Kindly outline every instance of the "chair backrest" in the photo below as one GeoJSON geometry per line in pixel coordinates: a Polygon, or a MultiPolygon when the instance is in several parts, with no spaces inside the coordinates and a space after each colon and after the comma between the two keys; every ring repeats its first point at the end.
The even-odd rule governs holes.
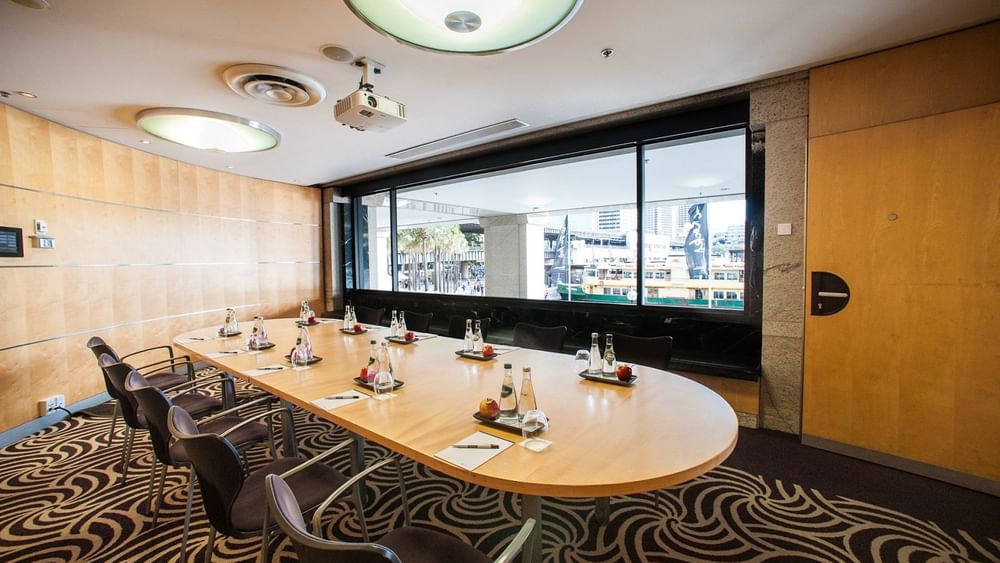
{"type": "Polygon", "coordinates": [[[244,484],[244,472],[239,453],[227,439],[216,434],[201,433],[191,416],[181,407],[174,405],[168,410],[167,423],[170,434],[181,442],[195,470],[202,493],[204,509],[213,527],[221,533],[228,535],[234,535],[231,517],[232,507],[244,484]]]}
{"type": "Polygon", "coordinates": [[[481,325],[481,330],[484,340],[487,338],[491,324],[491,320],[489,317],[478,319],[474,316],[469,317],[464,317],[457,315],[452,315],[449,320],[448,336],[452,338],[463,339],[465,332],[465,320],[472,317],[473,321],[479,320],[481,325]]]}
{"type": "Polygon", "coordinates": [[[554,352],[562,352],[565,338],[567,331],[567,326],[544,327],[526,323],[517,323],[514,328],[513,335],[513,344],[519,347],[554,352]]]}
{"type": "MultiPolygon", "coordinates": [[[[100,366],[100,358],[102,354],[106,354],[113,358],[116,364],[120,359],[117,353],[100,337],[94,336],[87,340],[87,347],[92,351],[100,366]]],[[[102,374],[108,394],[114,398],[116,397],[113,386],[104,370],[103,366],[101,366],[102,374]]]]}
{"type": "Polygon", "coordinates": [[[146,422],[155,454],[160,461],[168,465],[173,465],[174,461],[170,454],[169,448],[171,441],[171,436],[167,423],[168,412],[172,404],[171,400],[159,389],[151,385],[147,379],[133,369],[125,381],[125,389],[130,392],[136,400],[146,422]]]}
{"type": "Polygon", "coordinates": [[[361,306],[356,306],[354,309],[357,320],[360,323],[374,325],[381,324],[385,311],[385,308],[372,308],[361,306]]]}
{"type": "Polygon", "coordinates": [[[672,343],[673,339],[671,336],[639,337],[620,334],[614,334],[613,343],[616,359],[620,361],[629,362],[664,370],[668,368],[672,353],[672,343]]]}
{"type": "Polygon", "coordinates": [[[407,328],[412,331],[423,332],[427,332],[434,313],[423,313],[404,311],[407,328]]]}
{"type": "Polygon", "coordinates": [[[300,562],[305,563],[401,563],[397,554],[387,547],[371,543],[348,543],[323,539],[308,532],[296,497],[285,481],[278,474],[269,474],[265,479],[266,496],[270,511],[281,528],[288,536],[292,543],[300,562]]]}
{"type": "Polygon", "coordinates": [[[126,388],[125,383],[130,373],[135,371],[129,363],[120,362],[108,354],[102,354],[99,359],[99,363],[110,383],[113,391],[112,395],[119,403],[119,408],[126,423],[133,429],[140,429],[145,428],[145,424],[139,419],[138,403],[135,397],[126,388]]]}

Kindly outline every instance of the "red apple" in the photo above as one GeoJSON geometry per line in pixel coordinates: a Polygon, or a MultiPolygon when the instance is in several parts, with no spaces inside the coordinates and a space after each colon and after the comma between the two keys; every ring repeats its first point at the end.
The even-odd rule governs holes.
{"type": "Polygon", "coordinates": [[[407,342],[411,342],[414,340],[415,336],[414,332],[410,331],[409,331],[407,332],[406,332],[404,337],[407,342]]]}
{"type": "Polygon", "coordinates": [[[494,355],[494,349],[492,345],[487,344],[485,345],[484,345],[482,350],[482,354],[484,357],[488,357],[494,355]]]}
{"type": "Polygon", "coordinates": [[[620,381],[627,382],[632,376],[632,366],[625,364],[618,364],[616,372],[617,377],[620,381]]]}
{"type": "Polygon", "coordinates": [[[495,419],[500,415],[500,410],[497,401],[491,398],[485,398],[480,402],[479,409],[480,415],[491,420],[495,419]]]}
{"type": "Polygon", "coordinates": [[[360,324],[354,324],[353,329],[354,333],[362,333],[364,330],[363,326],[360,324]]]}
{"type": "Polygon", "coordinates": [[[360,371],[360,379],[367,382],[368,375],[368,371],[367,367],[362,367],[360,371]]]}

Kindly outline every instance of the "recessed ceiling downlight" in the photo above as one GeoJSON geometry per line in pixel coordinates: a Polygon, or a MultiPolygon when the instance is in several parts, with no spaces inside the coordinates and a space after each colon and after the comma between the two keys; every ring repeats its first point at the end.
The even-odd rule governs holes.
{"type": "Polygon", "coordinates": [[[223,71],[223,78],[233,91],[245,97],[268,104],[295,107],[305,107],[317,104],[325,98],[325,88],[315,79],[290,69],[273,65],[249,63],[230,66],[223,71]]]}
{"type": "Polygon", "coordinates": [[[203,110],[184,108],[150,108],[137,113],[137,123],[143,130],[162,139],[193,148],[231,153],[264,151],[276,147],[280,141],[280,134],[269,126],[265,124],[237,116],[203,110]]]}

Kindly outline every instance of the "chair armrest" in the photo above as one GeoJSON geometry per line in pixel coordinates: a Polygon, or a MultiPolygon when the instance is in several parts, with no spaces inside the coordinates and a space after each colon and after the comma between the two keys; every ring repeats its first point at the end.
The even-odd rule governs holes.
{"type": "Polygon", "coordinates": [[[240,404],[237,406],[198,420],[199,423],[209,422],[218,418],[235,413],[244,408],[266,401],[271,401],[275,397],[269,395],[240,404]]]}
{"type": "Polygon", "coordinates": [[[319,526],[324,512],[329,506],[361,479],[365,477],[369,474],[391,463],[399,464],[398,459],[387,457],[374,463],[350,478],[332,493],[318,506],[313,515],[311,526],[311,530],[320,530],[319,526]]]}
{"type": "MultiPolygon", "coordinates": [[[[249,424],[268,417],[282,414],[282,411],[276,410],[268,410],[268,411],[247,417],[242,421],[226,430],[218,435],[225,437],[239,429],[249,424]]],[[[207,419],[196,421],[201,424],[209,419],[207,419]]],[[[209,418],[215,418],[214,416],[209,418]]]]}
{"type": "Polygon", "coordinates": [[[170,368],[174,368],[179,365],[188,365],[188,370],[189,375],[193,375],[193,363],[189,355],[183,355],[169,358],[134,368],[141,373],[146,370],[153,371],[153,368],[157,369],[162,369],[168,365],[170,368]]]}
{"type": "Polygon", "coordinates": [[[191,381],[173,386],[163,390],[171,397],[175,397],[203,387],[216,384],[227,380],[227,374],[222,374],[211,376],[199,379],[196,381],[191,381]]]}
{"type": "Polygon", "coordinates": [[[174,357],[172,346],[168,345],[160,345],[132,352],[121,357],[120,359],[124,360],[129,357],[148,352],[160,349],[166,349],[170,355],[170,359],[174,357]]]}
{"type": "Polygon", "coordinates": [[[339,451],[354,444],[352,440],[346,440],[317,455],[310,459],[281,474],[282,479],[287,479],[293,475],[313,465],[339,451]]]}
{"type": "Polygon", "coordinates": [[[515,556],[519,554],[537,523],[534,519],[529,518],[525,521],[517,535],[512,539],[510,543],[498,557],[494,561],[494,563],[509,563],[515,556]]]}

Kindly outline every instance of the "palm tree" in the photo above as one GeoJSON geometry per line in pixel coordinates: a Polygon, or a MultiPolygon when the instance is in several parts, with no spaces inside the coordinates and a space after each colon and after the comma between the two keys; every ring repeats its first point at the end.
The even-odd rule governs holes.
{"type": "Polygon", "coordinates": [[[446,277],[443,285],[441,275],[443,268],[441,267],[446,257],[449,264],[454,264],[455,255],[468,249],[468,242],[457,224],[449,226],[440,226],[430,229],[430,237],[433,243],[435,259],[435,288],[442,292],[451,292],[454,288],[454,280],[446,277]]]}
{"type": "Polygon", "coordinates": [[[421,236],[426,229],[420,228],[413,228],[400,230],[397,237],[397,249],[409,258],[408,263],[409,289],[414,291],[419,289],[416,285],[417,275],[416,258],[422,248],[424,240],[421,236]]]}

